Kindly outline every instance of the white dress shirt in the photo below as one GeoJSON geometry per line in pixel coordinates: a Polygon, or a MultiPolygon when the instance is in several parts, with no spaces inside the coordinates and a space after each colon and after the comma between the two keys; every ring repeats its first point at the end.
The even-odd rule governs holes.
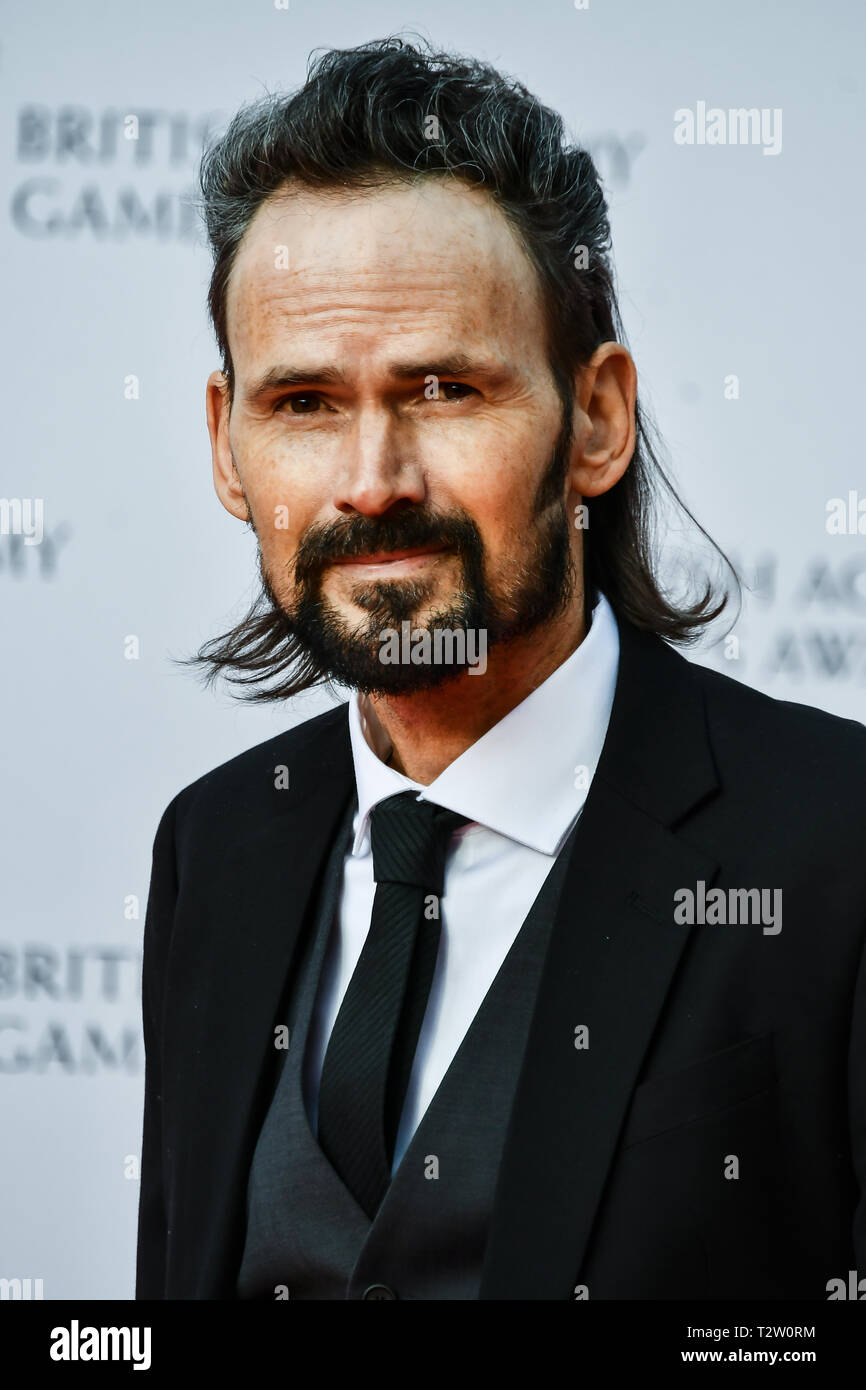
{"type": "Polygon", "coordinates": [[[305,1085],[314,1131],[317,1124],[318,1087],[328,1039],[369,928],[375,891],[369,832],[369,813],[378,802],[407,790],[474,821],[453,835],[440,903],[441,935],[436,967],[397,1136],[392,1168],[393,1174],[502,964],[585,801],[607,732],[619,661],[619,633],[609,602],[600,594],[585,640],[547,679],[424,787],[387,765],[392,745],[366,698],[355,693],[349,701],[349,725],[358,799],[353,846],[345,859],[337,924],[329,943],[317,995],[305,1063],[305,1085]]]}

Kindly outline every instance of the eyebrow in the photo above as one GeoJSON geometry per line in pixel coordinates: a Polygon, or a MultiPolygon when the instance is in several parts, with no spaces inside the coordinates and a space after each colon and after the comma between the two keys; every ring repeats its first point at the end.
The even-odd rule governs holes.
{"type": "Polygon", "coordinates": [[[295,386],[308,386],[314,384],[344,384],[345,378],[339,370],[325,367],[308,369],[295,368],[290,366],[281,365],[270,368],[259,378],[250,385],[244,393],[247,399],[255,400],[275,390],[295,386]]]}
{"type": "MultiPolygon", "coordinates": [[[[386,368],[391,376],[401,381],[422,379],[430,375],[440,378],[470,376],[490,382],[503,379],[510,371],[505,363],[474,358],[466,354],[458,353],[446,358],[391,364],[386,368]]],[[[332,367],[299,368],[288,365],[279,365],[270,368],[245,391],[245,398],[253,402],[279,389],[319,385],[346,385],[346,377],[339,369],[332,367]]]]}
{"type": "Polygon", "coordinates": [[[450,357],[433,360],[391,364],[389,368],[391,375],[400,380],[415,379],[431,375],[438,377],[461,376],[473,376],[487,380],[498,379],[505,375],[508,369],[505,363],[501,363],[494,360],[487,361],[462,353],[454,353],[450,357]]]}

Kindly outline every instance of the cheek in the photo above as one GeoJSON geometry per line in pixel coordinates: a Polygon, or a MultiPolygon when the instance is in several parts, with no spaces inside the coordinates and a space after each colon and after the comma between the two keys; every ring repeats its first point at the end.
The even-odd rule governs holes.
{"type": "Polygon", "coordinates": [[[273,455],[257,455],[255,465],[243,467],[241,481],[252,513],[256,531],[264,554],[293,550],[296,540],[312,517],[314,502],[299,483],[297,473],[291,471],[283,461],[273,455]]]}
{"type": "Polygon", "coordinates": [[[431,487],[431,502],[441,510],[462,509],[468,514],[478,528],[489,563],[495,564],[521,553],[534,527],[533,503],[537,484],[537,467],[532,451],[522,456],[514,452],[513,439],[501,453],[494,451],[484,459],[467,456],[454,471],[440,471],[431,487]]]}
{"type": "Polygon", "coordinates": [[[547,459],[539,451],[538,435],[505,422],[485,425],[471,424],[459,430],[448,431],[448,437],[426,441],[421,453],[433,501],[462,506],[480,521],[482,514],[495,518],[521,517],[529,506],[547,459]]]}

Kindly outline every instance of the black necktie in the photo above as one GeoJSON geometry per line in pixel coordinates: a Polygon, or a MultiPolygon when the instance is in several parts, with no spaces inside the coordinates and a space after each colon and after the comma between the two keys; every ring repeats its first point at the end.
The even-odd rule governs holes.
{"type": "Polygon", "coordinates": [[[422,800],[410,791],[389,797],[371,810],[370,831],[376,889],[369,930],[333,1027],[323,1063],[318,1105],[318,1140],[323,1151],[371,1220],[389,1184],[397,1131],[435,967],[441,926],[440,907],[449,837],[467,818],[422,800]]]}

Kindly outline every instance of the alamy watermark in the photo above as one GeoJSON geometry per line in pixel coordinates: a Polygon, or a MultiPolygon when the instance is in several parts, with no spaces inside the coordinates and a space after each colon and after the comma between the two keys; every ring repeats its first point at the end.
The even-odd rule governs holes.
{"type": "Polygon", "coordinates": [[[694,108],[679,108],[674,113],[674,142],[680,145],[762,145],[764,155],[778,155],[782,148],[782,108],[729,108],[709,107],[705,101],[699,99],[694,108]]]}
{"type": "Polygon", "coordinates": [[[81,1327],[77,1319],[73,1319],[69,1327],[57,1326],[51,1332],[50,1358],[56,1361],[132,1361],[134,1370],[148,1370],[151,1365],[151,1327],[106,1327],[87,1326],[81,1327]]]}
{"type": "Polygon", "coordinates": [[[0,1277],[0,1301],[25,1300],[44,1300],[44,1282],[43,1278],[0,1277]]]}
{"type": "Polygon", "coordinates": [[[446,664],[467,667],[469,674],[483,674],[487,667],[487,629],[436,629],[432,633],[425,628],[412,629],[410,621],[404,619],[399,632],[394,628],[385,628],[380,635],[379,661],[385,664],[417,665],[446,664]]]}
{"type": "Polygon", "coordinates": [[[849,1300],[858,1301],[866,1301],[866,1278],[860,1278],[857,1270],[849,1270],[847,1274],[847,1280],[840,1277],[830,1279],[825,1286],[829,1301],[849,1300]]]}
{"type": "Polygon", "coordinates": [[[681,888],[674,892],[674,920],[677,924],[744,925],[762,925],[764,935],[776,935],[782,930],[782,889],[734,888],[726,890],[719,888],[707,890],[705,881],[698,879],[695,889],[681,888]]]}
{"type": "Polygon", "coordinates": [[[825,529],[830,535],[866,535],[866,496],[861,497],[857,490],[849,490],[847,500],[840,497],[829,498],[825,505],[826,514],[825,529]]]}
{"type": "Polygon", "coordinates": [[[42,498],[0,498],[0,535],[23,535],[25,545],[41,545],[44,533],[44,503],[42,498]]]}

